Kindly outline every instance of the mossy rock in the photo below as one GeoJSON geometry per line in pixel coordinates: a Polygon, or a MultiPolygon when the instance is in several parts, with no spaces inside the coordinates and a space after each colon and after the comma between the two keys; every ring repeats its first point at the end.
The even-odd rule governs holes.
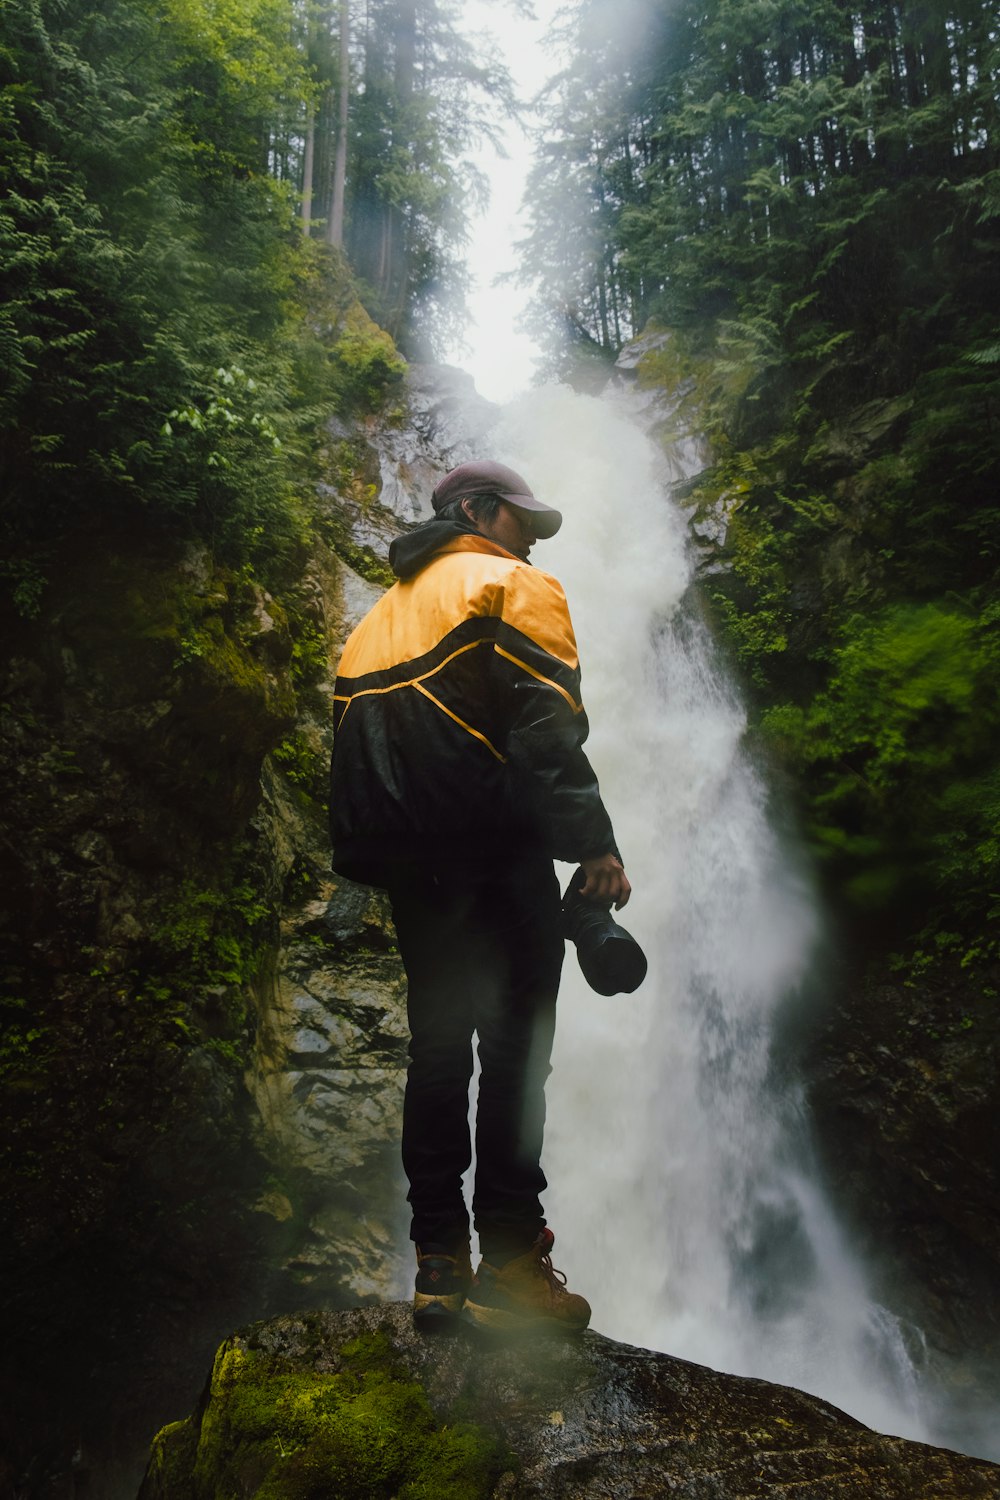
{"type": "Polygon", "coordinates": [[[441,1425],[422,1386],[393,1361],[391,1346],[376,1335],[344,1345],[337,1373],[298,1369],[282,1358],[251,1347],[241,1336],[233,1336],[218,1352],[200,1418],[167,1426],[156,1438],[140,1500],[228,1500],[251,1495],[263,1500],[390,1500],[473,1500],[491,1494],[503,1465],[499,1444],[475,1424],[441,1425]]]}
{"type": "Polygon", "coordinates": [[[146,1500],[161,1500],[188,1492],[198,1445],[198,1430],[194,1418],[172,1423],[162,1429],[154,1439],[142,1492],[146,1500]]]}
{"type": "Polygon", "coordinates": [[[182,1424],[163,1435],[139,1500],[469,1500],[537,1500],[584,1495],[623,1500],[671,1494],[725,1500],[754,1495],[766,1500],[863,1500],[995,1500],[1000,1494],[1000,1467],[936,1447],[878,1434],[820,1398],[757,1379],[741,1378],[587,1332],[577,1338],[484,1339],[440,1331],[433,1339],[413,1328],[411,1305],[400,1303],[281,1316],[252,1326],[222,1345],[198,1417],[196,1450],[182,1424]]]}

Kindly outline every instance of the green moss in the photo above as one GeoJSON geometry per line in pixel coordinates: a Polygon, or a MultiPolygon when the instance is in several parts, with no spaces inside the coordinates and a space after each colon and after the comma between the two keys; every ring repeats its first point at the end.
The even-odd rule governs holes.
{"type": "Polygon", "coordinates": [[[376,407],[402,378],[407,366],[389,334],[372,320],[358,299],[357,286],[342,254],[313,242],[306,244],[300,296],[306,313],[294,344],[293,356],[299,385],[307,406],[368,411],[376,407]]]}
{"type": "Polygon", "coordinates": [[[341,1347],[339,1353],[349,1368],[358,1368],[372,1370],[390,1370],[396,1366],[397,1360],[391,1342],[385,1333],[377,1332],[358,1336],[341,1347]]]}
{"type": "Polygon", "coordinates": [[[160,1477],[154,1500],[180,1500],[189,1496],[228,1500],[254,1493],[261,1500],[391,1500],[476,1500],[491,1493],[503,1465],[501,1448],[489,1434],[470,1424],[440,1425],[422,1387],[394,1364],[391,1347],[382,1336],[356,1340],[342,1351],[346,1367],[335,1375],[296,1370],[235,1338],[223,1345],[217,1356],[196,1449],[187,1443],[183,1423],[164,1430],[154,1446],[153,1467],[160,1477]]]}
{"type": "Polygon", "coordinates": [[[243,692],[264,697],[267,687],[266,675],[261,665],[251,657],[245,649],[226,632],[222,620],[217,616],[209,616],[183,636],[175,665],[181,666],[194,660],[203,660],[214,673],[243,692]]]}
{"type": "Polygon", "coordinates": [[[165,1426],[154,1439],[146,1474],[141,1492],[141,1500],[165,1500],[183,1493],[190,1480],[197,1447],[197,1427],[192,1418],[165,1426]]]}
{"type": "Polygon", "coordinates": [[[163,924],[154,935],[156,941],[179,961],[178,981],[192,988],[202,985],[241,985],[254,977],[259,962],[261,925],[270,915],[270,907],[247,881],[220,887],[200,887],[188,880],[166,910],[163,924]]]}
{"type": "Polygon", "coordinates": [[[373,321],[358,301],[347,308],[336,343],[331,352],[343,397],[348,401],[368,408],[382,398],[388,387],[401,380],[406,368],[405,362],[399,354],[390,335],[373,321]]]}

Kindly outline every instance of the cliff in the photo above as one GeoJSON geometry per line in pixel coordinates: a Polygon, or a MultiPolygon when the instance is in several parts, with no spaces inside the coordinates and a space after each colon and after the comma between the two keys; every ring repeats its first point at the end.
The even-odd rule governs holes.
{"type": "Polygon", "coordinates": [[[398,1185],[398,1130],[406,1031],[400,967],[380,898],[331,877],[325,811],[332,675],[345,634],[380,591],[389,538],[416,515],[463,431],[475,433],[491,415],[458,372],[412,370],[407,393],[379,414],[330,415],[320,435],[318,496],[311,532],[268,591],[250,571],[223,566],[207,546],[180,542],[155,525],[107,517],[57,551],[42,611],[32,619],[3,608],[0,660],[0,878],[3,884],[0,1070],[0,1182],[7,1220],[0,1256],[6,1358],[0,1376],[0,1493],[49,1497],[85,1480],[101,1500],[135,1492],[150,1437],[167,1412],[193,1399],[207,1351],[237,1322],[315,1299],[330,1305],[398,1293],[404,1204],[398,1185]]]}
{"type": "Polygon", "coordinates": [[[409,1500],[454,1500],[595,1497],[618,1500],[674,1494],[704,1500],[795,1496],[797,1500],[971,1500],[1000,1496],[1000,1467],[913,1442],[878,1435],[827,1403],[792,1389],[737,1377],[587,1333],[577,1340],[490,1344],[464,1331],[430,1338],[413,1332],[408,1305],[278,1318],[237,1333],[222,1345],[198,1411],[158,1436],[139,1500],[204,1500],[217,1495],[266,1496],[273,1500],[336,1495],[344,1500],[397,1496],[409,1500]]]}

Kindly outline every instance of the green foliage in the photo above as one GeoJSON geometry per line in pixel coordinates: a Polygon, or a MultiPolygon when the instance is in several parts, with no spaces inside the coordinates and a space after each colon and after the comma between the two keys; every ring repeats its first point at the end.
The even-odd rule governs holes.
{"type": "Polygon", "coordinates": [[[326,807],[329,760],[329,748],[317,738],[303,733],[299,733],[289,737],[276,746],[272,754],[274,760],[288,780],[306,792],[322,807],[326,807]]]}
{"type": "Polygon", "coordinates": [[[297,685],[305,687],[315,683],[330,671],[329,651],[325,635],[312,621],[300,620],[297,624],[292,646],[292,675],[297,685]]]}
{"type": "Polygon", "coordinates": [[[30,1087],[33,1080],[44,1076],[53,1056],[55,1039],[51,1027],[33,1018],[28,1001],[19,995],[0,995],[0,1016],[4,1020],[0,1033],[0,1085],[6,1088],[30,1087]]]}
{"type": "Polygon", "coordinates": [[[295,16],[289,0],[178,0],[164,11],[139,0],[114,0],[98,14],[74,1],[59,6],[11,0],[5,11],[5,49],[0,58],[0,258],[4,297],[0,318],[1,576],[21,613],[35,614],[43,603],[45,582],[63,539],[94,524],[142,519],[176,536],[204,538],[219,561],[236,570],[248,564],[273,587],[297,555],[306,526],[317,405],[368,409],[404,368],[391,340],[362,312],[346,266],[296,236],[291,189],[268,174],[272,138],[300,114],[311,89],[295,41],[295,16]],[[324,287],[333,288],[332,317],[320,328],[307,324],[307,307],[324,287]]]}
{"type": "Polygon", "coordinates": [[[360,304],[355,303],[347,311],[340,334],[331,351],[331,358],[339,377],[335,382],[350,402],[369,408],[385,395],[387,388],[401,379],[406,367],[388,334],[374,323],[360,304]]]}
{"type": "Polygon", "coordinates": [[[254,976],[259,962],[262,926],[270,916],[270,907],[248,882],[240,882],[220,888],[201,888],[187,881],[165,912],[163,924],[153,936],[177,965],[174,982],[192,988],[207,985],[240,986],[254,976]]]}
{"type": "MultiPolygon", "coordinates": [[[[888,606],[871,620],[855,615],[845,624],[831,659],[828,683],[804,709],[787,703],[767,709],[761,718],[764,731],[805,776],[810,790],[811,834],[817,855],[837,868],[847,894],[865,910],[913,901],[922,912],[929,906],[965,924],[981,919],[983,895],[1000,885],[1000,776],[992,760],[1000,724],[1000,680],[996,612],[982,619],[937,604],[888,606]]],[[[981,945],[978,957],[992,956],[999,950],[992,934],[981,945]]],[[[991,898],[990,924],[998,913],[996,898],[991,898]]]]}
{"type": "Polygon", "coordinates": [[[247,437],[268,447],[274,452],[281,452],[281,442],[268,416],[256,408],[254,400],[258,386],[238,365],[228,369],[220,368],[214,372],[217,389],[212,392],[204,410],[193,404],[171,411],[161,430],[161,436],[174,437],[174,423],[202,436],[206,445],[204,460],[206,467],[232,469],[236,460],[225,453],[230,441],[235,436],[247,437]]]}

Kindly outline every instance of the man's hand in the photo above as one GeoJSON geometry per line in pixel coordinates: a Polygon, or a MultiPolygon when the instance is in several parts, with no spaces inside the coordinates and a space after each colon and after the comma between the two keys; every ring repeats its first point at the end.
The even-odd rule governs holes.
{"type": "Polygon", "coordinates": [[[601,856],[583,860],[581,866],[587,878],[579,893],[585,898],[607,906],[615,905],[616,910],[624,907],[630,898],[631,886],[620,861],[612,852],[601,856]]]}

